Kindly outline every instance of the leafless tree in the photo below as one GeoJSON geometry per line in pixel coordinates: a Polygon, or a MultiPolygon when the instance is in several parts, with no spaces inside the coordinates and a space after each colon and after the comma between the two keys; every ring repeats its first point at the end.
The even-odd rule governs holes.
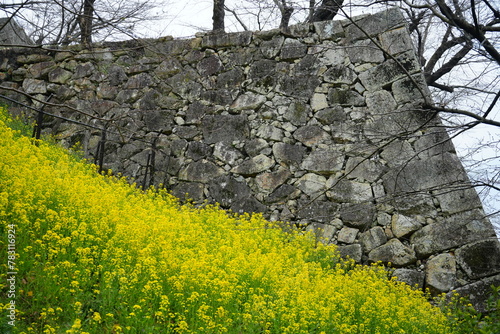
{"type": "Polygon", "coordinates": [[[35,44],[67,45],[73,43],[87,43],[111,38],[116,39],[129,39],[137,33],[138,27],[149,21],[157,19],[152,10],[159,7],[160,3],[155,0],[44,0],[37,1],[27,0],[20,0],[0,5],[0,10],[6,16],[12,18],[22,26],[35,44]]]}
{"type": "Polygon", "coordinates": [[[225,28],[225,23],[224,19],[225,15],[225,1],[223,0],[214,0],[213,3],[213,31],[221,31],[223,32],[225,28]]]}
{"type": "Polygon", "coordinates": [[[320,5],[315,8],[312,6],[310,7],[315,9],[312,11],[312,15],[310,15],[309,22],[315,22],[322,21],[331,20],[335,17],[342,6],[344,0],[322,0],[320,5]]]}

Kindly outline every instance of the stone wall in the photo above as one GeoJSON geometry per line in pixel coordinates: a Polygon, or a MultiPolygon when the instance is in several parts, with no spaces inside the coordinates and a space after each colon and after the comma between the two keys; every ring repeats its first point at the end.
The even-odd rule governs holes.
{"type": "Polygon", "coordinates": [[[10,18],[0,18],[0,49],[3,48],[3,45],[29,45],[33,44],[32,42],[25,32],[14,19],[10,18]]]}
{"type": "Polygon", "coordinates": [[[437,115],[422,107],[430,100],[403,17],[397,9],[391,9],[372,16],[359,17],[351,21],[330,21],[291,27],[290,31],[245,32],[232,34],[201,34],[190,40],[160,39],[97,45],[91,51],[77,47],[2,54],[2,93],[24,102],[37,104],[52,95],[44,111],[92,125],[93,129],[46,116],[44,129],[69,146],[79,143],[89,159],[96,159],[98,143],[104,143],[103,168],[122,173],[139,184],[163,186],[182,199],[188,197],[196,203],[215,202],[235,212],[261,212],[270,219],[283,221],[315,231],[326,242],[337,244],[341,253],[363,263],[380,261],[391,264],[400,279],[438,293],[458,289],[479,299],[492,282],[500,286],[500,247],[490,222],[484,217],[481,204],[437,115]]]}

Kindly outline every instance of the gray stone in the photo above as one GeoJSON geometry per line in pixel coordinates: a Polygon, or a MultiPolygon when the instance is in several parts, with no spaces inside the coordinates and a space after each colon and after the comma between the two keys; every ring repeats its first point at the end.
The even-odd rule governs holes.
{"type": "Polygon", "coordinates": [[[338,211],[338,205],[334,203],[327,201],[319,200],[300,201],[299,206],[296,211],[296,214],[299,219],[305,220],[309,222],[314,221],[324,223],[328,223],[332,221],[338,211]]]}
{"type": "Polygon", "coordinates": [[[185,120],[186,124],[200,124],[202,119],[208,111],[208,107],[197,101],[196,101],[191,104],[190,104],[188,109],[186,112],[185,120]]]}
{"type": "Polygon", "coordinates": [[[380,12],[370,16],[360,17],[355,20],[355,24],[351,24],[345,28],[346,32],[346,35],[350,40],[365,39],[369,36],[374,36],[393,28],[402,26],[406,24],[406,21],[401,12],[398,8],[394,7],[386,11],[380,12]]]}
{"type": "Polygon", "coordinates": [[[268,209],[254,197],[250,196],[251,197],[243,198],[236,200],[230,208],[230,210],[236,213],[240,214],[247,213],[251,214],[252,213],[260,213],[264,212],[268,209]]]}
{"type": "Polygon", "coordinates": [[[347,119],[347,115],[343,108],[339,106],[334,106],[336,107],[324,109],[319,111],[315,114],[315,118],[323,124],[326,125],[330,125],[343,122],[347,119]]]}
{"type": "MultiPolygon", "coordinates": [[[[408,141],[402,140],[392,140],[383,150],[380,155],[386,162],[388,166],[392,168],[403,165],[408,162],[412,160],[416,155],[411,145],[408,141]]],[[[381,138],[378,136],[374,138],[381,138]]]]}
{"type": "Polygon", "coordinates": [[[46,78],[49,72],[55,67],[56,63],[53,61],[45,61],[47,62],[36,63],[29,67],[27,72],[30,77],[37,79],[42,79],[46,78]]]}
{"type": "Polygon", "coordinates": [[[317,87],[321,84],[320,80],[316,76],[308,75],[298,75],[294,76],[283,76],[279,78],[278,84],[277,91],[287,96],[294,97],[300,99],[304,101],[308,101],[312,96],[317,87]]]}
{"type": "Polygon", "coordinates": [[[289,121],[294,125],[299,126],[305,125],[308,118],[308,114],[310,110],[310,106],[306,104],[301,102],[292,102],[284,116],[285,119],[289,121]]]}
{"type": "Polygon", "coordinates": [[[420,136],[417,139],[413,144],[415,151],[419,157],[426,158],[431,157],[435,155],[440,155],[446,153],[455,153],[455,149],[452,142],[445,129],[443,129],[441,124],[436,124],[436,127],[428,129],[420,136]]]}
{"type": "Polygon", "coordinates": [[[275,158],[281,165],[288,166],[298,166],[306,152],[306,148],[304,146],[294,145],[283,143],[277,143],[273,145],[273,154],[275,158]]]}
{"type": "Polygon", "coordinates": [[[383,90],[377,90],[377,91],[366,93],[366,103],[369,108],[370,112],[375,115],[382,115],[394,112],[397,108],[397,104],[392,95],[389,91],[383,90]]]}
{"type": "Polygon", "coordinates": [[[50,83],[51,82],[61,84],[65,84],[73,75],[73,73],[65,70],[62,67],[58,67],[48,73],[48,78],[50,83]]]}
{"type": "Polygon", "coordinates": [[[283,137],[284,137],[283,130],[280,129],[270,124],[263,124],[258,128],[256,132],[256,136],[264,139],[268,141],[282,141],[283,137]]]}
{"type": "Polygon", "coordinates": [[[300,24],[289,25],[286,33],[290,35],[292,37],[302,38],[310,36],[310,32],[312,28],[310,24],[309,23],[303,24],[298,23],[300,24]]]}
{"type": "Polygon", "coordinates": [[[240,151],[224,142],[219,142],[215,144],[213,153],[214,157],[215,157],[224,162],[232,166],[236,163],[236,161],[243,158],[243,154],[240,151]]]}
{"type": "Polygon", "coordinates": [[[199,130],[200,129],[189,126],[184,126],[180,125],[182,126],[176,126],[173,131],[175,134],[181,138],[188,139],[192,140],[193,139],[198,135],[200,134],[199,130]]]}
{"type": "Polygon", "coordinates": [[[312,173],[308,173],[303,176],[296,182],[296,186],[303,192],[308,195],[312,196],[325,191],[326,189],[326,177],[312,173]]]}
{"type": "Polygon", "coordinates": [[[357,263],[361,263],[362,259],[362,249],[361,245],[357,244],[353,244],[351,245],[342,245],[337,247],[338,250],[342,258],[351,259],[355,261],[357,263]]]}
{"type": "Polygon", "coordinates": [[[452,215],[442,222],[438,222],[425,226],[413,234],[410,239],[419,258],[426,257],[434,253],[450,249],[472,242],[494,237],[495,233],[489,221],[483,218],[481,212],[468,212],[468,213],[452,215]]]}
{"type": "Polygon", "coordinates": [[[339,232],[338,236],[337,238],[338,242],[349,244],[351,244],[355,241],[359,231],[358,229],[349,227],[343,227],[339,232]]]}
{"type": "Polygon", "coordinates": [[[214,47],[245,46],[249,45],[252,39],[252,32],[248,31],[243,32],[231,33],[214,33],[206,34],[203,38],[201,43],[202,47],[207,47],[212,48],[214,47]]]}
{"type": "Polygon", "coordinates": [[[255,94],[251,92],[249,92],[239,96],[236,100],[231,106],[232,109],[236,111],[245,110],[249,109],[252,110],[256,110],[260,108],[265,101],[266,103],[266,99],[264,96],[255,94]]]}
{"type": "Polygon", "coordinates": [[[415,288],[423,288],[424,286],[425,273],[423,271],[419,271],[415,269],[411,269],[400,268],[396,269],[395,269],[392,276],[395,277],[397,281],[400,281],[406,283],[411,286],[415,288]]]}
{"type": "Polygon", "coordinates": [[[431,94],[426,84],[423,74],[419,73],[418,74],[414,74],[410,77],[406,77],[396,81],[392,85],[392,89],[394,96],[395,100],[400,104],[410,103],[413,104],[421,103],[427,101],[431,101],[431,94]]]}
{"type": "Polygon", "coordinates": [[[455,286],[456,282],[456,261],[454,256],[445,252],[444,254],[440,254],[428,260],[426,266],[426,285],[440,292],[448,292],[455,286]]]}
{"type": "Polygon", "coordinates": [[[265,41],[261,42],[260,47],[260,49],[262,53],[266,58],[270,58],[271,59],[277,56],[280,51],[284,41],[284,37],[282,36],[277,36],[272,39],[267,41],[265,41]]]}
{"type": "Polygon", "coordinates": [[[330,104],[336,104],[344,106],[365,106],[365,101],[364,97],[357,92],[353,90],[347,90],[339,88],[333,88],[329,90],[328,97],[330,104]]]}
{"type": "Polygon", "coordinates": [[[411,233],[421,228],[422,224],[416,220],[406,216],[400,214],[396,214],[392,216],[392,221],[391,228],[392,226],[392,231],[397,238],[400,238],[406,236],[411,233]]]}
{"type": "Polygon", "coordinates": [[[182,71],[183,69],[182,65],[177,59],[173,58],[168,58],[158,65],[154,71],[157,77],[161,79],[165,79],[182,71]]]}
{"type": "Polygon", "coordinates": [[[379,226],[376,226],[367,231],[362,233],[359,239],[360,242],[363,247],[364,251],[367,253],[373,249],[386,243],[387,241],[387,237],[385,233],[383,228],[379,226]]]}
{"type": "Polygon", "coordinates": [[[171,142],[170,146],[173,154],[178,157],[183,155],[188,145],[188,142],[184,139],[179,139],[171,142]]]}
{"type": "Polygon", "coordinates": [[[186,151],[186,157],[190,158],[196,161],[197,160],[208,158],[212,153],[212,148],[208,145],[204,143],[195,141],[188,143],[187,153],[186,151]]]}
{"type": "Polygon", "coordinates": [[[233,90],[240,87],[239,86],[243,83],[245,77],[243,72],[240,68],[235,68],[223,73],[222,73],[217,76],[217,81],[216,85],[218,89],[224,88],[228,89],[233,90]]]}
{"type": "Polygon", "coordinates": [[[315,234],[316,240],[320,241],[325,244],[329,244],[332,240],[333,239],[336,232],[336,228],[332,225],[320,223],[312,223],[307,226],[306,229],[307,232],[311,232],[315,234]]]}
{"type": "Polygon", "coordinates": [[[269,147],[269,143],[265,140],[261,138],[256,138],[246,142],[244,148],[245,152],[248,156],[253,157],[258,155],[262,153],[263,150],[268,148],[269,147]]]}
{"type": "Polygon", "coordinates": [[[315,111],[316,111],[327,108],[329,106],[326,95],[321,93],[315,93],[311,99],[311,102],[310,102],[312,110],[315,111]]]}
{"type": "Polygon", "coordinates": [[[342,26],[341,22],[328,20],[328,21],[315,22],[314,25],[315,31],[318,35],[321,40],[327,40],[334,39],[338,37],[342,37],[344,34],[344,30],[342,26]]]}
{"type": "Polygon", "coordinates": [[[436,198],[438,199],[441,210],[446,213],[451,214],[472,210],[477,208],[481,208],[482,204],[475,189],[466,181],[464,184],[460,185],[453,186],[448,189],[439,189],[433,192],[436,198]]]}
{"type": "Polygon", "coordinates": [[[383,51],[378,48],[371,40],[368,39],[355,42],[347,48],[347,52],[349,56],[350,61],[354,64],[373,63],[382,63],[385,59],[383,51]]]}
{"type": "Polygon", "coordinates": [[[198,83],[200,77],[198,73],[192,69],[186,68],[184,71],[180,72],[169,78],[165,81],[172,87],[172,92],[183,98],[193,102],[199,100],[203,88],[201,84],[198,83]]]}
{"type": "Polygon", "coordinates": [[[362,181],[374,182],[379,179],[382,174],[386,169],[384,166],[376,161],[359,157],[350,157],[347,162],[345,169],[346,175],[350,178],[356,178],[362,181]]]}
{"type": "Polygon", "coordinates": [[[282,184],[277,187],[270,195],[265,198],[264,202],[268,204],[272,204],[277,203],[283,204],[285,202],[290,199],[296,198],[300,193],[300,191],[295,187],[291,185],[287,184],[282,184]]]}
{"type": "Polygon", "coordinates": [[[206,57],[199,61],[197,65],[197,69],[201,76],[210,76],[215,74],[219,72],[223,69],[223,66],[221,60],[216,55],[212,55],[207,57],[206,57]]]}
{"type": "Polygon", "coordinates": [[[262,154],[260,154],[250,159],[245,161],[231,170],[231,172],[245,176],[253,176],[259,173],[266,171],[274,165],[274,160],[262,154]]]}
{"type": "Polygon", "coordinates": [[[282,59],[295,59],[300,58],[306,55],[307,51],[307,46],[303,44],[299,41],[294,39],[286,39],[283,44],[280,55],[282,59]]]}
{"type": "Polygon", "coordinates": [[[42,62],[49,61],[53,60],[51,56],[45,54],[35,53],[33,54],[25,54],[19,55],[16,59],[17,62],[21,64],[30,64],[42,62]]]}
{"type": "Polygon", "coordinates": [[[211,197],[224,208],[229,208],[237,201],[244,198],[248,198],[251,194],[251,190],[245,181],[239,181],[232,177],[228,175],[224,175],[213,179],[209,182],[208,187],[211,197]]]}
{"type": "Polygon", "coordinates": [[[348,57],[347,52],[344,47],[337,44],[331,43],[326,43],[322,46],[314,47],[310,47],[311,53],[321,53],[320,60],[321,64],[327,66],[331,66],[340,70],[342,66],[346,68],[348,57]]]}
{"type": "Polygon", "coordinates": [[[407,215],[422,215],[433,216],[437,213],[433,198],[430,194],[422,193],[413,193],[409,194],[399,194],[391,198],[388,202],[400,213],[407,215]]]}
{"type": "MultiPolygon", "coordinates": [[[[356,78],[356,73],[352,69],[342,64],[339,65],[335,65],[329,68],[323,75],[324,81],[334,84],[349,84],[353,82],[356,78]]],[[[344,104],[348,103],[345,98],[344,104]]]]}
{"type": "Polygon", "coordinates": [[[47,91],[47,83],[44,81],[36,79],[32,79],[28,78],[24,80],[22,85],[25,92],[29,94],[45,94],[47,91]]]}
{"type": "Polygon", "coordinates": [[[498,238],[491,238],[466,245],[458,249],[456,252],[457,261],[460,266],[467,274],[472,279],[476,279],[500,273],[500,244],[498,238]]]}
{"type": "Polygon", "coordinates": [[[150,86],[152,82],[152,78],[149,74],[145,73],[140,73],[129,78],[127,82],[124,87],[127,89],[141,89],[150,86]]]}
{"type": "Polygon", "coordinates": [[[248,73],[250,79],[259,79],[263,78],[267,76],[272,76],[275,72],[277,64],[277,62],[272,60],[257,60],[251,64],[249,71],[249,75],[248,73]]]}
{"type": "Polygon", "coordinates": [[[447,294],[448,299],[449,298],[456,293],[456,294],[467,297],[470,301],[474,308],[479,312],[485,313],[487,311],[491,311],[491,309],[488,309],[487,303],[488,299],[492,294],[491,286],[500,286],[500,275],[490,277],[486,278],[480,281],[457,288],[447,294]]]}
{"type": "Polygon", "coordinates": [[[292,175],[289,170],[281,167],[278,171],[274,172],[268,172],[257,175],[255,179],[256,183],[260,189],[267,192],[271,192],[279,186],[283,185],[288,178],[292,175]]]}
{"type": "Polygon", "coordinates": [[[196,182],[207,183],[224,173],[224,170],[217,166],[211,162],[206,160],[200,160],[190,164],[185,168],[179,172],[179,179],[192,182],[196,182]]]}
{"type": "Polygon", "coordinates": [[[340,217],[343,222],[347,225],[363,230],[372,225],[374,221],[375,209],[374,205],[371,203],[362,203],[358,204],[343,204],[340,213],[340,217]]]}
{"type": "Polygon", "coordinates": [[[293,135],[295,139],[296,139],[306,146],[311,147],[323,142],[329,138],[328,134],[320,127],[315,125],[309,125],[298,128],[293,135]]]}
{"type": "Polygon", "coordinates": [[[386,264],[390,263],[396,267],[402,267],[416,262],[415,252],[410,248],[404,245],[397,239],[390,239],[387,243],[372,250],[369,254],[369,261],[376,262],[380,261],[386,264]]]}
{"type": "Polygon", "coordinates": [[[401,27],[382,33],[379,38],[380,40],[380,44],[385,51],[389,54],[394,55],[404,52],[408,51],[413,50],[413,43],[406,27],[401,27]]]}
{"type": "Polygon", "coordinates": [[[406,53],[399,56],[394,60],[389,60],[377,66],[371,68],[363,72],[359,76],[360,81],[366,89],[370,91],[374,91],[393,83],[396,80],[406,77],[407,73],[415,73],[418,69],[417,64],[413,58],[413,54],[406,53]]]}
{"type": "Polygon", "coordinates": [[[467,177],[456,155],[447,153],[437,157],[432,157],[425,160],[413,159],[405,164],[400,168],[394,168],[384,176],[384,184],[386,191],[390,193],[401,192],[408,192],[438,190],[443,192],[455,190],[457,186],[468,184],[467,177]]]}
{"type": "Polygon", "coordinates": [[[220,142],[230,143],[236,140],[245,140],[249,135],[249,128],[247,120],[245,116],[235,115],[221,115],[217,116],[213,115],[206,115],[202,120],[202,130],[205,142],[209,144],[220,142]]]}
{"type": "Polygon", "coordinates": [[[358,203],[369,202],[373,200],[373,197],[371,185],[367,183],[364,183],[344,179],[337,181],[330,187],[327,193],[328,198],[336,202],[343,203],[358,203]]]}
{"type": "Polygon", "coordinates": [[[344,158],[337,150],[329,149],[318,149],[311,152],[303,161],[301,165],[301,169],[320,174],[325,175],[330,175],[340,171],[342,169],[344,158]]]}
{"type": "Polygon", "coordinates": [[[202,183],[192,182],[180,182],[173,188],[172,193],[175,197],[179,198],[182,200],[193,200],[196,202],[204,200],[204,186],[202,183]]]}
{"type": "Polygon", "coordinates": [[[114,65],[109,68],[107,75],[107,81],[108,79],[110,85],[113,86],[117,86],[126,81],[127,81],[128,77],[124,69],[120,66],[114,65]]]}

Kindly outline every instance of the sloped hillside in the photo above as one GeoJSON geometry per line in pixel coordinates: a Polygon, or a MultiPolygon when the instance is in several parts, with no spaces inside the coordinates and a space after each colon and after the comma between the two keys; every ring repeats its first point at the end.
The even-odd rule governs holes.
{"type": "Polygon", "coordinates": [[[7,315],[1,318],[1,333],[325,333],[453,333],[449,320],[441,310],[427,302],[424,295],[403,284],[387,279],[387,271],[380,267],[364,267],[340,260],[334,246],[325,246],[312,235],[292,230],[285,232],[280,224],[266,221],[259,216],[234,216],[213,206],[197,207],[182,205],[165,191],[152,189],[145,193],[128,184],[125,180],[97,174],[95,168],[56,146],[45,142],[36,142],[7,126],[10,120],[2,115],[0,124],[0,241],[2,258],[0,275],[3,283],[2,305],[7,315]]]}

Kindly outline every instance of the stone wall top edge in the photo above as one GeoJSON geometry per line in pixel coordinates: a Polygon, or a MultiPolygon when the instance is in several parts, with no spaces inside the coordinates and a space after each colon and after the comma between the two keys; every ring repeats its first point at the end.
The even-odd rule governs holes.
{"type": "Polygon", "coordinates": [[[153,47],[159,44],[178,44],[194,46],[198,46],[202,49],[211,48],[225,48],[250,45],[254,41],[268,40],[279,34],[287,38],[305,38],[315,33],[321,35],[320,29],[324,29],[328,25],[334,25],[338,31],[326,31],[329,36],[325,36],[325,31],[320,38],[320,40],[325,40],[343,37],[357,29],[356,35],[346,39],[350,41],[367,38],[404,25],[407,23],[399,8],[392,7],[386,10],[370,15],[360,15],[347,19],[331,21],[325,21],[314,23],[300,23],[292,26],[286,31],[274,29],[263,31],[247,31],[222,33],[202,32],[196,33],[195,37],[187,38],[175,38],[171,36],[165,36],[157,38],[144,38],[129,40],[95,43],[89,48],[80,44],[65,46],[43,45],[26,47],[0,48],[0,57],[8,57],[13,55],[32,54],[55,54],[61,52],[71,52],[77,54],[83,52],[93,52],[134,50],[141,50],[153,47]],[[377,26],[380,28],[370,31],[369,36],[364,36],[366,31],[359,31],[358,26],[371,27],[377,26]],[[194,40],[201,40],[201,43],[193,43],[194,40]],[[381,21],[386,21],[381,25],[381,21]],[[217,41],[213,42],[214,37],[217,41]]]}

